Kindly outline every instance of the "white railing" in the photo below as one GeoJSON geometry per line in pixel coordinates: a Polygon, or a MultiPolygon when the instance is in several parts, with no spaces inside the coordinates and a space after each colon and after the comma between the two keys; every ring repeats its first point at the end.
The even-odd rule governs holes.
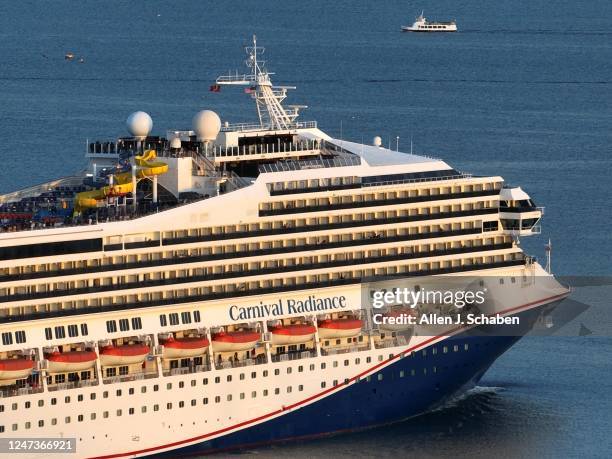
{"type": "MultiPolygon", "coordinates": [[[[224,132],[236,132],[256,130],[279,130],[271,124],[249,123],[234,123],[232,124],[226,124],[222,126],[221,131],[224,132]]],[[[304,122],[295,122],[289,125],[289,129],[296,129],[317,128],[317,121],[306,121],[304,122]]]]}

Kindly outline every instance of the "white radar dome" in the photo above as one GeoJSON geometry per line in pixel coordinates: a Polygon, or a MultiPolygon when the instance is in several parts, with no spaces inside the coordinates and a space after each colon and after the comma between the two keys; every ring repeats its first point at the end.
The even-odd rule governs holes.
{"type": "Polygon", "coordinates": [[[170,142],[170,148],[175,149],[180,149],[182,145],[181,140],[179,137],[173,137],[170,142]]]}
{"type": "Polygon", "coordinates": [[[380,136],[375,136],[373,139],[373,145],[379,147],[382,145],[382,140],[380,136]]]}
{"type": "Polygon", "coordinates": [[[203,110],[196,114],[193,119],[193,128],[199,141],[210,141],[215,140],[221,128],[221,121],[219,117],[215,112],[208,110],[203,110]]]}
{"type": "Polygon", "coordinates": [[[127,128],[131,135],[135,137],[140,137],[144,138],[151,132],[153,125],[152,119],[148,113],[142,111],[138,111],[131,114],[127,119],[127,128]]]}

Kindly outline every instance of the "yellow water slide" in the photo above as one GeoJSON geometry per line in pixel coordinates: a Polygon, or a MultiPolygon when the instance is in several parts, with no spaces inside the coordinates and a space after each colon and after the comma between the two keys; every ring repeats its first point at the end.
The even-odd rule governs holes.
{"type": "MultiPolygon", "coordinates": [[[[96,207],[98,202],[108,197],[122,196],[133,192],[132,172],[125,172],[120,174],[114,175],[113,185],[106,186],[95,190],[78,193],[75,198],[74,205],[75,210],[78,211],[88,208],[96,207]]],[[[163,174],[168,171],[168,166],[165,162],[155,161],[157,153],[153,150],[146,150],[143,155],[135,157],[136,168],[136,176],[137,180],[163,174]]]]}

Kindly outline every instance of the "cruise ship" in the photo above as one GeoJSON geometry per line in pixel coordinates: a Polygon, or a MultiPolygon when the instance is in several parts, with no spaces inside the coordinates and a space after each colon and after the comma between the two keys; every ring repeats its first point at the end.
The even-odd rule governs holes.
{"type": "MultiPolygon", "coordinates": [[[[520,333],[504,332],[505,324],[446,324],[439,328],[411,320],[443,309],[441,303],[410,305],[393,299],[383,307],[374,304],[378,293],[464,288],[487,292],[487,301],[461,310],[496,319],[520,318],[524,327],[536,324],[568,295],[570,291],[519,246],[520,238],[539,233],[542,210],[522,188],[507,186],[501,176],[478,176],[458,171],[440,159],[394,150],[377,137],[368,145],[332,137],[319,129],[316,122],[297,120],[301,107],[282,104],[290,87],[274,85],[255,39],[246,49],[248,72],[218,77],[210,90],[239,86],[255,104],[258,121],[251,124],[232,124],[206,109],[193,116],[193,126],[153,135],[151,116],[139,111],[127,118],[128,135],[87,144],[88,167],[84,172],[0,196],[0,441],[5,449],[13,439],[55,439],[55,457],[116,458],[211,453],[352,431],[398,421],[420,414],[473,387],[497,358],[520,338],[520,333]]],[[[21,444],[25,456],[40,457],[51,445],[21,444]]]]}

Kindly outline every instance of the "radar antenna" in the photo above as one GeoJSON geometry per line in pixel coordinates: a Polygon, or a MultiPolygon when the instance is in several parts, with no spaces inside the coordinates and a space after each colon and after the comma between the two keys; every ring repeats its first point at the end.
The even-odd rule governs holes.
{"type": "Polygon", "coordinates": [[[262,128],[277,129],[286,129],[294,127],[296,119],[299,115],[299,109],[307,106],[293,105],[286,109],[281,104],[287,96],[287,89],[296,89],[292,86],[274,86],[269,76],[274,74],[266,70],[264,61],[258,59],[266,50],[257,46],[257,40],[254,34],[252,46],[246,46],[245,50],[248,56],[245,63],[250,70],[249,74],[232,74],[220,76],[216,79],[216,85],[239,86],[249,86],[244,90],[255,100],[260,124],[262,128]]]}

